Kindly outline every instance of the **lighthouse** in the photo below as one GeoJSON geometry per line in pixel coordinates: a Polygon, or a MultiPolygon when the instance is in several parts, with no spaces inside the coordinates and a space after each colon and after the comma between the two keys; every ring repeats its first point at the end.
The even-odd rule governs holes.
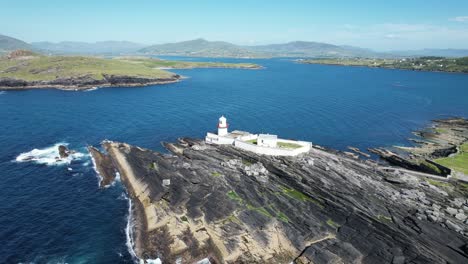
{"type": "Polygon", "coordinates": [[[219,119],[218,128],[218,136],[224,136],[228,134],[228,128],[227,119],[223,116],[222,115],[219,119]]]}

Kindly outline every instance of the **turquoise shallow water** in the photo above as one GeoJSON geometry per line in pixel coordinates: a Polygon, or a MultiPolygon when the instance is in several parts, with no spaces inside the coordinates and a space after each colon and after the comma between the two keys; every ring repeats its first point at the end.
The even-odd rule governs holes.
{"type": "Polygon", "coordinates": [[[411,131],[429,124],[431,119],[455,115],[468,117],[468,75],[317,65],[301,65],[285,59],[253,60],[264,66],[263,70],[209,69],[176,70],[189,78],[175,84],[137,88],[113,88],[82,92],[69,92],[56,90],[0,91],[0,244],[0,263],[107,263],[132,262],[126,244],[125,228],[127,224],[128,204],[120,184],[101,190],[85,148],[89,144],[96,145],[104,139],[127,142],[162,151],[160,141],[173,141],[182,136],[203,137],[207,130],[216,130],[217,118],[222,114],[226,115],[232,129],[273,133],[285,138],[296,138],[343,150],[349,145],[361,148],[399,144],[409,144],[407,138],[412,136],[411,131]],[[69,164],[47,165],[48,158],[54,157],[53,146],[58,143],[64,143],[84,154],[69,164]],[[16,162],[17,155],[39,149],[31,153],[42,158],[36,161],[16,162]]]}

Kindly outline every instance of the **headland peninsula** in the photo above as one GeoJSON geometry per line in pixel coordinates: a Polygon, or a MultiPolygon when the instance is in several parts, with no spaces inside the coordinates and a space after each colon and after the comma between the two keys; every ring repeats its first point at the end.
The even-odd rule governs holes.
{"type": "Polygon", "coordinates": [[[378,68],[398,69],[418,71],[430,71],[449,72],[468,73],[468,57],[455,58],[451,58],[431,56],[424,57],[418,57],[414,58],[410,57],[406,58],[329,58],[301,59],[295,61],[306,64],[321,64],[330,65],[353,66],[373,67],[378,68]]]}
{"type": "Polygon", "coordinates": [[[165,69],[214,68],[259,69],[259,65],[248,63],[191,62],[181,61],[170,61],[145,57],[122,57],[108,58],[85,56],[47,56],[25,50],[18,50],[10,53],[6,56],[0,58],[0,90],[17,90],[37,88],[55,88],[65,90],[84,90],[97,87],[116,87],[143,86],[176,82],[183,78],[179,75],[168,71],[165,69]]]}
{"type": "MultiPolygon", "coordinates": [[[[397,171],[388,169],[389,165],[356,157],[347,153],[314,145],[310,151],[293,157],[261,155],[229,145],[208,144],[203,140],[183,138],[174,143],[163,143],[169,153],[160,153],[124,143],[104,141],[101,149],[90,148],[103,181],[108,185],[118,172],[132,202],[132,212],[134,221],[132,237],[134,252],[141,263],[150,263],[158,259],[163,262],[200,263],[355,263],[466,263],[468,259],[468,184],[461,181],[427,173],[412,173],[405,170],[397,171]]],[[[446,120],[443,129],[458,131],[467,122],[446,120]]]]}

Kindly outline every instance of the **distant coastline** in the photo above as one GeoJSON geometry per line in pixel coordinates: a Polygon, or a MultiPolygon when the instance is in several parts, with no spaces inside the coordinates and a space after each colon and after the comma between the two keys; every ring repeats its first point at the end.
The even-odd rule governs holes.
{"type": "Polygon", "coordinates": [[[392,59],[364,58],[328,58],[306,59],[297,59],[296,62],[304,64],[320,64],[324,65],[347,66],[378,68],[393,69],[417,71],[437,72],[456,73],[468,73],[468,57],[456,58],[450,58],[429,56],[427,57],[392,59]]]}

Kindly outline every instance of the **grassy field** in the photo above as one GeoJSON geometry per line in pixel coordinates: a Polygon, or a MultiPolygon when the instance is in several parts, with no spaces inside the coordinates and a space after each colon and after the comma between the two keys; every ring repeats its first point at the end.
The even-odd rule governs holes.
{"type": "Polygon", "coordinates": [[[130,63],[125,61],[93,57],[69,56],[31,56],[26,58],[8,59],[0,59],[0,77],[6,77],[30,81],[50,81],[59,78],[65,78],[89,75],[94,79],[99,80],[103,79],[103,74],[114,75],[121,75],[152,78],[168,78],[174,74],[167,71],[151,68],[142,64],[130,63]]]}
{"type": "Polygon", "coordinates": [[[468,175],[468,143],[466,143],[460,146],[460,152],[452,157],[440,158],[435,160],[435,162],[450,168],[456,171],[458,171],[468,175]]]}
{"type": "Polygon", "coordinates": [[[252,144],[254,144],[256,145],[257,143],[257,139],[253,139],[245,141],[252,144]]]}
{"type": "Polygon", "coordinates": [[[279,142],[277,143],[278,147],[283,148],[292,149],[296,149],[301,147],[301,145],[293,143],[279,142]]]}
{"type": "Polygon", "coordinates": [[[190,68],[211,67],[234,68],[255,68],[259,65],[243,63],[238,64],[220,63],[169,61],[146,58],[120,58],[108,59],[96,57],[72,56],[45,56],[31,53],[29,56],[21,56],[16,58],[10,59],[6,57],[0,58],[0,78],[11,78],[29,81],[51,81],[60,78],[65,78],[83,76],[88,75],[97,80],[102,80],[104,75],[112,75],[151,78],[169,78],[175,74],[159,68],[190,68]]]}
{"type": "Polygon", "coordinates": [[[127,62],[135,64],[141,64],[147,67],[152,68],[171,68],[176,69],[199,68],[232,68],[253,69],[260,68],[260,66],[252,63],[233,63],[211,62],[198,62],[176,61],[171,61],[155,59],[151,59],[142,57],[124,57],[120,58],[115,58],[118,60],[127,62]]]}

